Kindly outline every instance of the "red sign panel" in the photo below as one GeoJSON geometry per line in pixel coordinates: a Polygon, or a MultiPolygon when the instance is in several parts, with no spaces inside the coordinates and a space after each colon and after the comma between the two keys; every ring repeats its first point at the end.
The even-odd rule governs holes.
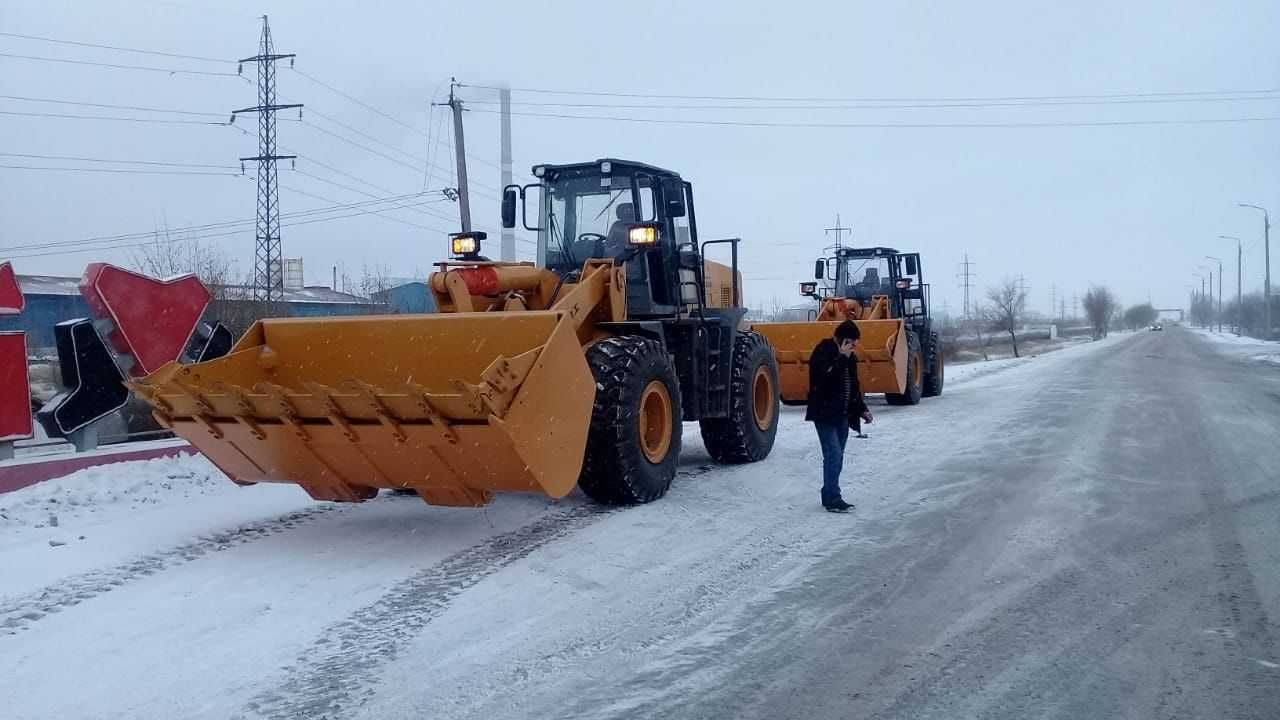
{"type": "Polygon", "coordinates": [[[31,411],[25,332],[0,332],[0,442],[31,437],[33,430],[31,411]]]}
{"type": "Polygon", "coordinates": [[[15,273],[10,261],[0,262],[0,315],[19,314],[24,308],[25,300],[17,281],[15,273]]]}
{"type": "Polygon", "coordinates": [[[193,274],[162,281],[104,263],[92,263],[87,267],[80,283],[80,291],[96,317],[110,319],[114,327],[107,340],[118,353],[133,355],[135,361],[129,372],[138,377],[150,373],[163,365],[179,358],[211,298],[211,294],[193,274]]]}

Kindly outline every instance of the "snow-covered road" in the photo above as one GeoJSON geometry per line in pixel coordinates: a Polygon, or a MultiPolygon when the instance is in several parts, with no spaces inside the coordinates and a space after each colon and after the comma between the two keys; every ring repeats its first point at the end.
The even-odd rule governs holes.
{"type": "Polygon", "coordinates": [[[714,467],[689,427],[681,473],[667,498],[645,507],[605,510],[576,495],[560,502],[506,495],[484,510],[432,508],[411,497],[386,496],[356,507],[312,503],[297,487],[234,487],[201,459],[151,461],[91,470],[0,497],[0,685],[4,718],[191,718],[902,717],[1279,717],[1280,538],[1276,529],[1280,367],[1217,353],[1190,331],[1118,336],[1039,357],[952,368],[944,396],[910,409],[877,405],[869,440],[851,440],[845,496],[859,507],[851,516],[825,514],[817,505],[817,446],[800,409],[787,408],[772,457],[751,467],[714,467]]]}

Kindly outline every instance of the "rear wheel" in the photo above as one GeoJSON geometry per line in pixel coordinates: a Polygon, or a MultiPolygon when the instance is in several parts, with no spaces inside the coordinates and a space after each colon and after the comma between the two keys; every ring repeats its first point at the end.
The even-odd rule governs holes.
{"type": "Polygon", "coordinates": [[[769,455],[775,440],[779,418],[779,389],[778,370],[773,350],[765,338],[756,332],[740,332],[735,340],[730,393],[730,417],[701,420],[700,427],[705,446],[714,460],[724,463],[743,463],[760,461],[769,455]]]}
{"type": "Polygon", "coordinates": [[[606,504],[629,504],[646,503],[662,497],[668,490],[675,474],[681,447],[682,415],[678,382],[668,354],[660,342],[648,338],[623,336],[605,339],[590,347],[586,354],[597,386],[583,467],[578,484],[589,497],[606,504]]]}
{"type": "Polygon", "coordinates": [[[930,371],[924,376],[923,391],[923,397],[934,397],[942,394],[945,376],[945,369],[944,354],[939,343],[939,339],[936,333],[931,333],[930,342],[930,353],[932,360],[930,371]]]}
{"type": "Polygon", "coordinates": [[[917,333],[909,331],[907,335],[908,346],[907,351],[907,385],[904,393],[886,393],[885,397],[888,404],[893,405],[915,405],[919,403],[923,394],[923,359],[920,340],[917,333]]]}

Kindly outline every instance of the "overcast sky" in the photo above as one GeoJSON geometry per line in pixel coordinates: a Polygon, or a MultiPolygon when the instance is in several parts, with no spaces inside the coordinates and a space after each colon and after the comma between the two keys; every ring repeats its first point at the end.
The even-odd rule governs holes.
{"type": "MultiPolygon", "coordinates": [[[[1276,62],[1280,3],[1187,0],[939,2],[716,3],[270,2],[2,0],[2,32],[226,59],[255,55],[262,12],[269,13],[278,51],[297,53],[297,69],[400,120],[395,123],[280,65],[280,102],[305,102],[304,123],[280,121],[280,143],[300,158],[297,172],[281,168],[281,212],[294,212],[453,185],[450,147],[435,142],[448,80],[526,88],[669,95],[786,97],[927,99],[1251,91],[1280,88],[1276,62]],[[422,158],[444,167],[426,178],[422,158]]],[[[936,302],[960,312],[959,263],[969,253],[980,289],[1012,275],[1025,274],[1032,307],[1047,313],[1053,286],[1069,298],[1094,283],[1110,284],[1123,301],[1181,306],[1204,254],[1230,259],[1227,288],[1235,292],[1234,246],[1218,234],[1245,237],[1245,291],[1262,285],[1261,215],[1235,205],[1237,201],[1280,207],[1275,121],[1190,124],[968,128],[951,126],[1280,117],[1280,93],[1233,101],[875,109],[774,109],[570,108],[520,103],[689,104],[693,101],[515,92],[517,112],[745,122],[882,125],[819,128],[668,124],[521,116],[513,121],[517,171],[537,162],[572,162],[614,155],[669,167],[694,183],[702,237],[742,236],[748,302],[792,304],[838,212],[857,243],[920,250],[936,302]]],[[[47,252],[17,247],[253,218],[256,187],[251,177],[93,173],[0,168],[1,257],[47,252]]],[[[234,77],[153,72],[0,57],[0,95],[211,113],[205,116],[0,99],[0,111],[219,121],[217,114],[256,104],[255,85],[234,77]]],[[[21,154],[231,166],[257,151],[254,117],[242,117],[234,127],[0,115],[0,165],[176,169],[14,157],[21,154]]],[[[284,228],[285,255],[304,257],[308,284],[328,284],[336,262],[356,276],[362,263],[388,265],[395,276],[423,272],[447,250],[444,232],[455,228],[456,205],[443,201],[388,213],[404,223],[369,214],[284,228]]],[[[476,223],[497,226],[498,124],[493,113],[467,113],[476,223]]],[[[0,53],[233,73],[237,66],[0,37],[0,53]]],[[[128,248],[14,259],[18,272],[78,275],[91,259],[127,263],[128,248]]],[[[254,240],[251,228],[215,239],[250,270],[254,240]]],[[[492,93],[467,88],[465,98],[492,102],[492,93]]]]}

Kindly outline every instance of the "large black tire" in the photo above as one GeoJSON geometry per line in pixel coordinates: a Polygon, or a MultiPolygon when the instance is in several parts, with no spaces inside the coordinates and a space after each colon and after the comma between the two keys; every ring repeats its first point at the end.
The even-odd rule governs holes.
{"type": "Polygon", "coordinates": [[[919,336],[915,331],[907,331],[907,385],[904,393],[886,393],[885,397],[888,404],[893,405],[915,405],[919,403],[923,394],[923,365],[924,361],[919,336]]]}
{"type": "Polygon", "coordinates": [[[943,350],[937,333],[930,333],[930,346],[928,354],[930,358],[929,369],[925,374],[923,384],[923,397],[935,397],[942,394],[945,377],[945,363],[943,350]]]}
{"type": "Polygon", "coordinates": [[[583,467],[579,479],[579,487],[593,500],[610,505],[648,503],[665,495],[675,475],[681,448],[682,420],[679,385],[671,360],[663,345],[655,340],[631,335],[604,339],[589,348],[586,355],[596,383],[596,392],[583,467]],[[666,415],[665,426],[652,420],[662,414],[666,415]]]}
{"type": "Polygon", "coordinates": [[[779,420],[780,387],[777,364],[772,347],[762,335],[749,331],[738,333],[735,339],[730,392],[730,413],[728,418],[703,419],[700,423],[701,433],[707,450],[716,462],[737,464],[760,461],[768,456],[774,444],[779,420]]]}

